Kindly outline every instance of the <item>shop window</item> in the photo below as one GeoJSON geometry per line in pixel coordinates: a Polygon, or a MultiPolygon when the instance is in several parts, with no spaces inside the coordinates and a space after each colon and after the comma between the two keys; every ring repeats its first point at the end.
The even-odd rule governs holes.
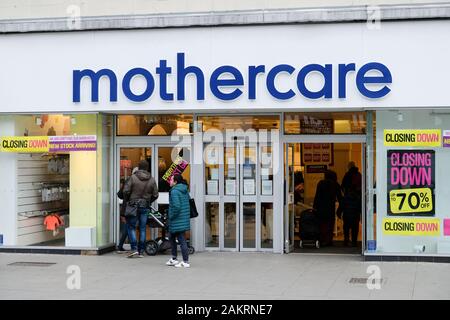
{"type": "Polygon", "coordinates": [[[183,135],[187,135],[192,133],[193,115],[117,115],[117,136],[160,136],[183,135]]]}
{"type": "Polygon", "coordinates": [[[205,247],[214,247],[219,248],[219,203],[206,202],[205,205],[205,247]]]}
{"type": "Polygon", "coordinates": [[[213,129],[223,131],[227,129],[241,130],[245,131],[251,129],[258,131],[259,130],[275,130],[279,129],[279,122],[280,124],[279,116],[273,115],[259,115],[255,116],[202,116],[198,118],[199,123],[201,123],[203,132],[213,129]]]}
{"type": "Polygon", "coordinates": [[[450,215],[447,210],[450,206],[450,169],[448,165],[450,161],[450,132],[448,132],[450,121],[450,111],[415,110],[413,111],[377,111],[376,152],[377,152],[375,181],[376,185],[376,217],[376,223],[370,223],[373,217],[368,217],[367,230],[367,240],[366,248],[368,252],[377,253],[395,253],[415,255],[427,255],[431,254],[450,255],[450,215]]]}
{"type": "Polygon", "coordinates": [[[285,113],[284,118],[284,130],[285,134],[365,134],[366,130],[366,120],[365,113],[361,112],[355,112],[351,113],[343,112],[323,112],[321,113],[285,113]]]}
{"type": "Polygon", "coordinates": [[[6,245],[69,246],[95,247],[109,242],[109,222],[103,219],[109,215],[109,173],[109,147],[102,145],[109,143],[108,122],[101,123],[102,116],[95,114],[84,115],[40,114],[38,115],[0,116],[0,157],[2,181],[0,181],[0,189],[2,183],[9,184],[8,189],[14,183],[17,187],[15,193],[1,199],[3,210],[0,225],[0,234],[8,234],[6,245]],[[77,236],[83,234],[82,239],[77,236]]]}

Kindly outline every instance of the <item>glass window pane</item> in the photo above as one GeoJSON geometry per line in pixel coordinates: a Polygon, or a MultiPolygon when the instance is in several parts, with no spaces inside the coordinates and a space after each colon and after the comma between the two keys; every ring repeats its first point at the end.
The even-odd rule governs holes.
{"type": "Polygon", "coordinates": [[[225,147],[224,150],[224,185],[225,195],[237,195],[237,176],[236,167],[237,163],[236,158],[236,151],[235,147],[225,147]]]}
{"type": "Polygon", "coordinates": [[[261,195],[269,196],[273,195],[273,171],[272,167],[273,163],[272,147],[268,146],[262,146],[261,149],[261,162],[260,160],[261,166],[261,195]]]}
{"type": "Polygon", "coordinates": [[[256,203],[243,203],[243,248],[255,248],[256,244],[256,203]]]}
{"type": "MultiPolygon", "coordinates": [[[[85,242],[85,247],[102,246],[110,241],[109,227],[110,203],[110,157],[110,123],[106,121],[102,123],[102,116],[95,114],[37,114],[33,115],[0,115],[0,172],[4,182],[16,181],[16,191],[4,192],[1,203],[4,215],[10,215],[2,227],[5,230],[3,244],[25,246],[73,246],[73,237],[66,237],[69,228],[78,227],[95,228],[97,235],[90,243],[85,242]],[[8,141],[17,141],[9,145],[8,141]],[[18,151],[18,147],[27,148],[18,151]],[[24,140],[30,142],[25,145],[24,140]]],[[[11,190],[10,186],[4,190],[11,190]]]]}
{"type": "Polygon", "coordinates": [[[244,162],[242,166],[243,170],[243,190],[244,195],[255,195],[256,193],[256,149],[255,147],[244,147],[244,162]]]}
{"type": "Polygon", "coordinates": [[[217,146],[209,145],[205,145],[205,189],[207,195],[219,195],[219,154],[220,148],[217,146]]]}
{"type": "Polygon", "coordinates": [[[182,135],[193,133],[193,115],[117,115],[117,135],[122,136],[159,136],[182,135]]]}
{"type": "Polygon", "coordinates": [[[268,130],[272,130],[279,129],[279,116],[275,115],[260,115],[256,116],[202,116],[198,118],[199,122],[202,124],[202,128],[203,132],[213,129],[223,130],[226,129],[240,129],[244,130],[253,129],[257,131],[263,129],[268,130]]]}
{"type": "Polygon", "coordinates": [[[225,203],[224,206],[225,210],[224,221],[225,225],[224,226],[224,247],[227,248],[236,248],[236,239],[237,241],[236,232],[236,204],[234,203],[225,203]]]}
{"type": "Polygon", "coordinates": [[[120,148],[120,180],[125,181],[132,175],[133,169],[138,167],[140,160],[147,160],[149,164],[149,169],[151,173],[151,167],[152,149],[143,147],[133,147],[129,148],[120,148]]]}
{"type": "Polygon", "coordinates": [[[285,134],[365,134],[366,130],[366,118],[364,112],[357,112],[353,113],[347,112],[324,112],[320,113],[285,113],[284,120],[284,128],[285,134]]]}
{"type": "Polygon", "coordinates": [[[261,248],[273,248],[273,204],[271,203],[262,203],[261,206],[261,248]]]}
{"type": "Polygon", "coordinates": [[[219,247],[219,203],[210,203],[206,202],[205,205],[205,247],[219,247]]]}

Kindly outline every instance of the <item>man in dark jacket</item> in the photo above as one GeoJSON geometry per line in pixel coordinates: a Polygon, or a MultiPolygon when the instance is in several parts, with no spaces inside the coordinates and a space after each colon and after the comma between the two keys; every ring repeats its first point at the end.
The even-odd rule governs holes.
{"type": "Polygon", "coordinates": [[[143,253],[146,239],[146,230],[147,216],[151,203],[157,199],[159,194],[155,180],[148,171],[149,167],[149,163],[145,160],[142,160],[139,164],[138,168],[139,170],[126,181],[123,192],[125,198],[129,205],[133,206],[138,208],[136,216],[127,216],[127,221],[128,235],[131,245],[131,253],[127,256],[131,258],[135,256],[143,257],[143,253]],[[137,249],[136,226],[139,220],[139,245],[137,249]]]}
{"type": "Polygon", "coordinates": [[[359,230],[359,225],[362,208],[362,176],[359,171],[354,162],[350,162],[348,167],[349,169],[343,179],[341,187],[344,193],[343,206],[342,205],[344,228],[344,245],[347,246],[349,242],[349,235],[351,229],[352,241],[352,246],[356,247],[359,230]]]}
{"type": "Polygon", "coordinates": [[[335,172],[330,170],[326,170],[324,179],[318,183],[314,200],[314,204],[313,206],[316,211],[320,229],[320,241],[322,246],[332,245],[333,235],[335,222],[336,206],[336,200],[341,204],[342,196],[340,186],[337,182],[337,176],[335,172]]]}

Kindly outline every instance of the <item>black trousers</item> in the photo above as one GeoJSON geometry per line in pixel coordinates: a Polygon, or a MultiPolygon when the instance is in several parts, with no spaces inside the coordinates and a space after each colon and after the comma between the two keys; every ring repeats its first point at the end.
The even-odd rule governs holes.
{"type": "Polygon", "coordinates": [[[355,245],[357,244],[359,229],[360,216],[359,215],[355,216],[345,216],[345,213],[343,219],[344,238],[344,242],[347,243],[349,242],[350,229],[351,231],[351,236],[352,244],[355,245]]]}

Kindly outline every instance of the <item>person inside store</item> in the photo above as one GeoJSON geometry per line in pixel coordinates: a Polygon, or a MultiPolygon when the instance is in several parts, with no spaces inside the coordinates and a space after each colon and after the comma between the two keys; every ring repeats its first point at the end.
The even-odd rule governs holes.
{"type": "Polygon", "coordinates": [[[344,246],[348,246],[350,238],[349,237],[351,230],[351,240],[353,248],[357,246],[357,242],[362,209],[362,176],[354,162],[350,162],[348,165],[348,170],[343,179],[341,187],[344,194],[342,205],[342,209],[339,210],[338,218],[343,218],[344,238],[344,246]]]}
{"type": "Polygon", "coordinates": [[[158,184],[159,192],[169,192],[170,188],[170,184],[165,180],[164,181],[163,177],[167,170],[167,165],[165,159],[161,158],[160,158],[158,162],[158,178],[159,176],[158,184]]]}
{"type": "Polygon", "coordinates": [[[190,198],[187,183],[180,174],[176,174],[171,181],[171,187],[169,195],[169,228],[171,245],[172,257],[165,265],[183,268],[190,268],[189,259],[189,252],[187,243],[185,233],[190,230],[190,198]],[[177,244],[176,239],[178,239],[178,243],[180,244],[183,260],[181,263],[177,258],[177,244]]]}
{"type": "Polygon", "coordinates": [[[295,204],[300,203],[304,203],[304,182],[303,173],[300,171],[296,171],[294,174],[294,202],[295,204]]]}
{"type": "Polygon", "coordinates": [[[325,172],[324,179],[318,183],[315,195],[313,207],[315,209],[319,223],[320,233],[320,242],[321,246],[333,246],[333,236],[336,213],[336,201],[340,204],[342,201],[342,197],[341,188],[337,181],[337,174],[331,170],[326,170],[325,172]]]}
{"type": "Polygon", "coordinates": [[[149,171],[149,163],[145,160],[139,161],[138,169],[125,183],[123,193],[127,202],[125,211],[127,224],[128,235],[131,245],[131,252],[127,257],[131,258],[136,256],[142,258],[144,250],[146,238],[146,230],[148,213],[152,202],[157,199],[159,194],[155,179],[152,176],[149,171]],[[139,221],[139,243],[137,247],[136,230],[136,226],[139,221]],[[129,208],[135,208],[135,210],[130,210],[130,215],[127,214],[129,208]]]}
{"type": "MultiPolygon", "coordinates": [[[[117,253],[124,253],[128,251],[126,250],[125,250],[123,246],[125,242],[128,237],[128,232],[125,215],[125,211],[127,199],[125,199],[123,191],[125,184],[125,179],[121,179],[120,182],[120,188],[117,194],[118,198],[119,198],[120,214],[120,236],[119,243],[117,249],[117,253]]],[[[138,167],[134,167],[132,171],[132,174],[136,173],[138,169],[138,167]]]]}

